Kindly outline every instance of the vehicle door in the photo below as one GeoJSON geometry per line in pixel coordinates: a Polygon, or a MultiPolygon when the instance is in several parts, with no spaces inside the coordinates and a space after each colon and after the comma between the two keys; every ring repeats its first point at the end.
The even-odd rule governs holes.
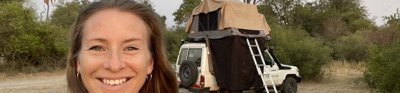
{"type": "MultiPolygon", "coordinates": [[[[263,71],[268,71],[270,74],[275,84],[277,83],[278,80],[279,82],[280,73],[279,75],[280,71],[279,68],[276,63],[275,60],[274,61],[271,55],[268,51],[265,51],[264,55],[262,56],[264,56],[264,60],[267,66],[267,67],[268,68],[263,71]]],[[[265,78],[269,81],[266,81],[270,83],[269,77],[267,77],[265,78]]]]}

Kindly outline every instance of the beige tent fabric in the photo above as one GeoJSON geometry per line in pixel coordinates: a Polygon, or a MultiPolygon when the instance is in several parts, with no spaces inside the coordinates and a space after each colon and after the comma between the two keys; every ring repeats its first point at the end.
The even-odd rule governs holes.
{"type": "MultiPolygon", "coordinates": [[[[250,4],[246,4],[238,0],[203,0],[203,2],[193,10],[192,14],[191,18],[195,15],[202,13],[208,13],[216,10],[220,8],[221,8],[221,17],[219,20],[219,25],[218,30],[222,30],[226,28],[237,28],[241,29],[258,30],[264,31],[265,34],[269,34],[270,28],[262,14],[258,13],[257,6],[255,5],[250,4]]],[[[189,25],[189,27],[192,23],[192,18],[191,19],[190,17],[189,25]]]]}

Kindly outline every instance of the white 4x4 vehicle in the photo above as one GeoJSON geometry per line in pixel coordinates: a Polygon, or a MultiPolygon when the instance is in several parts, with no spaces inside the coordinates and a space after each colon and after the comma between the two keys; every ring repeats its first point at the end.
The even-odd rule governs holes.
{"type": "Polygon", "coordinates": [[[297,89],[297,83],[301,81],[301,78],[297,67],[286,65],[282,65],[274,56],[271,48],[269,51],[261,52],[264,50],[269,49],[265,45],[270,38],[269,33],[271,30],[263,15],[259,13],[256,5],[242,3],[241,0],[202,0],[202,2],[193,10],[185,30],[187,34],[186,40],[189,42],[182,45],[175,66],[175,70],[178,74],[178,81],[182,87],[184,87],[195,92],[221,91],[224,92],[240,92],[244,90],[256,90],[256,92],[260,92],[265,88],[273,87],[274,91],[277,92],[275,85],[284,93],[295,93],[297,89]]]}
{"type": "MultiPolygon", "coordinates": [[[[222,91],[217,84],[215,77],[210,70],[210,64],[209,59],[210,55],[208,51],[208,48],[205,43],[186,43],[181,46],[175,67],[175,70],[178,75],[178,82],[180,82],[180,86],[187,88],[191,91],[196,92],[222,91]]],[[[281,92],[282,93],[296,93],[297,89],[297,83],[301,81],[301,77],[300,77],[298,68],[294,66],[280,64],[276,59],[274,55],[268,51],[265,51],[264,58],[268,66],[266,70],[270,71],[272,78],[274,83],[281,92]]],[[[270,87],[272,87],[272,83],[271,83],[269,78],[266,78],[267,84],[270,87]]],[[[259,92],[260,88],[256,89],[253,89],[259,92]]],[[[249,64],[253,64],[253,62],[249,62],[249,64]]],[[[273,88],[268,88],[271,89],[273,88]]]]}

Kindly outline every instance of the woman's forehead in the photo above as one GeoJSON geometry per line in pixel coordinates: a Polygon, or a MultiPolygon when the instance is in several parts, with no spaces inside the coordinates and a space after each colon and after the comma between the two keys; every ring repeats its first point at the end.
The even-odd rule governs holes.
{"type": "Polygon", "coordinates": [[[83,38],[90,39],[99,38],[106,39],[113,38],[134,39],[146,39],[149,37],[148,32],[147,26],[143,20],[135,14],[128,12],[121,11],[116,9],[105,9],[107,10],[102,10],[96,13],[89,17],[87,21],[85,22],[83,32],[83,38]]]}

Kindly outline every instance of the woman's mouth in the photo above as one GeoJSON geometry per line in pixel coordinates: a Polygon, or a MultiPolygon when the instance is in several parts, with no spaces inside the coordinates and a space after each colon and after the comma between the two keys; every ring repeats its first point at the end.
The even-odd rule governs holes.
{"type": "Polygon", "coordinates": [[[114,79],[108,79],[102,78],[104,79],[99,79],[103,82],[102,83],[113,86],[122,84],[128,81],[130,79],[128,78],[114,79]]]}

